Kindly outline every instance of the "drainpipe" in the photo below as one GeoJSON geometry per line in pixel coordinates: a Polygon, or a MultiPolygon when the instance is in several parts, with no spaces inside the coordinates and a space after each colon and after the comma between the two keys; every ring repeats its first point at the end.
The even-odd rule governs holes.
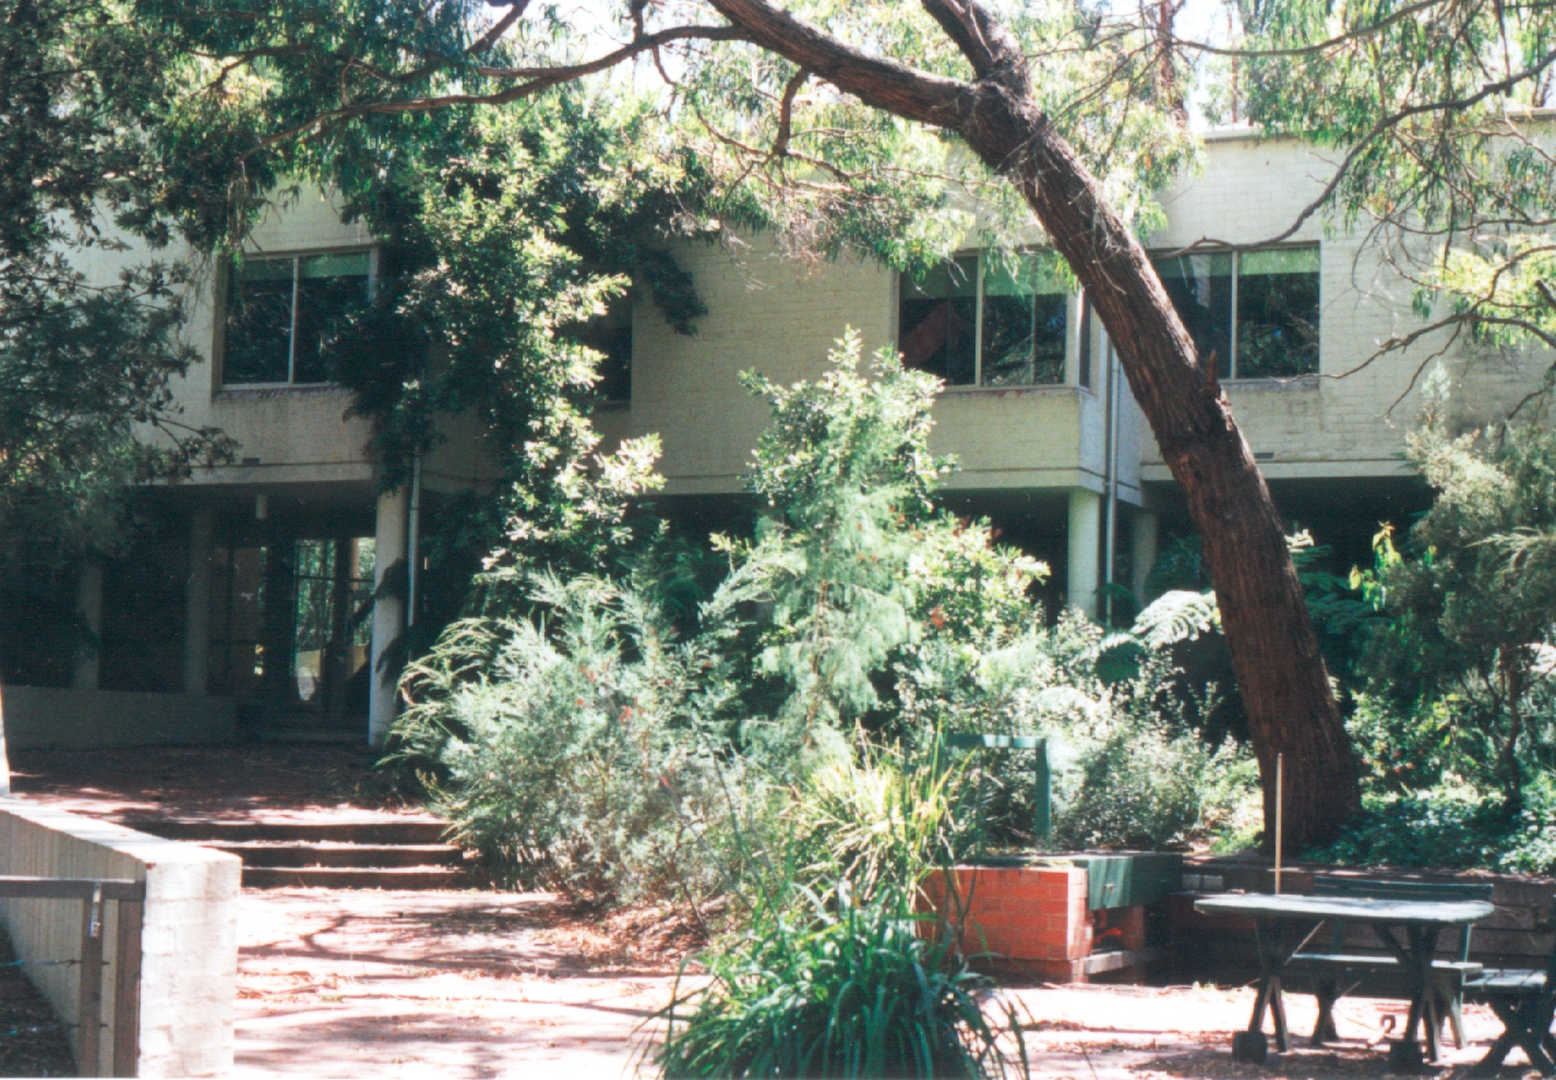
{"type": "Polygon", "coordinates": [[[1110,587],[1113,581],[1117,532],[1118,488],[1118,377],[1116,352],[1109,342],[1106,352],[1105,417],[1105,465],[1106,521],[1102,578],[1105,599],[1103,616],[1105,624],[1111,626],[1113,613],[1113,596],[1110,587]]]}
{"type": "Polygon", "coordinates": [[[407,598],[406,627],[411,627],[417,622],[419,579],[421,567],[419,544],[421,509],[423,455],[421,451],[417,451],[413,459],[410,499],[408,513],[407,568],[407,598]]]}

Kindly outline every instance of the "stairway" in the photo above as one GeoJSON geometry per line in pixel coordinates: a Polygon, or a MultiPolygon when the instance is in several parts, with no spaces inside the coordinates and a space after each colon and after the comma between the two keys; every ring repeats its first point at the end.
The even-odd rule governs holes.
{"type": "Polygon", "coordinates": [[[238,855],[243,863],[242,882],[245,887],[298,887],[406,889],[456,889],[466,885],[460,849],[443,841],[444,823],[433,819],[357,821],[305,821],[198,820],[185,818],[125,821],[130,827],[166,838],[192,842],[238,855]]]}

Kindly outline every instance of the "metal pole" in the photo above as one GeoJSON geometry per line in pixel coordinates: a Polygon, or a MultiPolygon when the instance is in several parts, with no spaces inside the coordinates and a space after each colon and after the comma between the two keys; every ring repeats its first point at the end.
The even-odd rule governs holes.
{"type": "Polygon", "coordinates": [[[1276,761],[1275,834],[1274,891],[1278,895],[1281,891],[1281,880],[1283,829],[1283,753],[1278,753],[1276,761]]]}

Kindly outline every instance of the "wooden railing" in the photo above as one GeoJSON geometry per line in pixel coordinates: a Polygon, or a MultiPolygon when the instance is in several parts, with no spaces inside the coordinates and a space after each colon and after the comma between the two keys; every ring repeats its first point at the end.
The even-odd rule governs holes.
{"type": "Polygon", "coordinates": [[[0,875],[0,899],[78,899],[82,906],[80,945],[74,961],[79,967],[76,1027],[77,1072],[83,1076],[99,1076],[103,1019],[104,905],[111,900],[117,904],[116,951],[111,965],[114,982],[114,1008],[112,1028],[112,1074],[116,1076],[135,1076],[137,1066],[141,945],[145,882],[120,879],[83,879],[0,875]]]}

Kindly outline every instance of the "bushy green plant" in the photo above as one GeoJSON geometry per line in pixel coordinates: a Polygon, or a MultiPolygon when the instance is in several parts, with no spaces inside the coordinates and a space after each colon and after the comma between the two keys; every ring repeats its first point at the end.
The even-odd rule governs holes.
{"type": "Polygon", "coordinates": [[[852,896],[862,903],[920,879],[929,868],[953,863],[978,846],[977,828],[982,817],[971,804],[977,789],[966,782],[966,763],[951,762],[937,748],[920,757],[910,757],[902,748],[865,741],[859,753],[814,770],[795,793],[784,814],[794,874],[801,885],[824,892],[838,882],[847,882],[852,896]]]}
{"type": "MultiPolygon", "coordinates": [[[[758,448],[752,483],[766,508],[754,539],[718,541],[726,562],[722,579],[710,583],[700,561],[668,541],[634,549],[617,559],[616,577],[581,574],[567,580],[523,570],[519,543],[489,559],[493,617],[457,623],[403,680],[410,706],[396,726],[398,756],[421,769],[460,837],[483,853],[500,875],[606,901],[675,893],[697,899],[740,886],[777,859],[793,859],[801,881],[823,892],[847,880],[862,904],[890,881],[916,881],[914,866],[959,855],[990,837],[999,845],[1033,843],[1031,763],[1003,760],[954,767],[941,755],[942,732],[994,731],[1053,735],[1080,750],[1080,764],[1058,785],[1071,835],[1091,844],[1176,843],[1201,820],[1208,774],[1225,762],[1182,733],[1180,696],[1163,688],[1168,669],[1148,653],[1124,676],[1102,674],[1103,631],[1073,612],[1048,629],[1028,592],[1044,568],[995,545],[988,525],[957,520],[929,501],[944,466],[927,453],[932,380],[878,357],[871,378],[862,374],[857,337],[842,342],[824,378],[786,388],[749,380],[774,406],[774,424],[758,448]],[[790,829],[798,840],[780,853],[772,844],[773,829],[790,829]]],[[[615,523],[622,503],[613,498],[599,513],[615,523]]]]}
{"type": "Polygon", "coordinates": [[[768,401],[774,418],[755,449],[748,486],[765,508],[752,541],[722,540],[738,569],[733,576],[768,612],[751,644],[758,673],[770,681],[768,701],[752,698],[753,709],[812,733],[819,727],[890,726],[900,708],[893,674],[912,670],[916,650],[936,642],[981,647],[1041,618],[1028,592],[1048,572],[1041,563],[996,545],[986,523],[961,521],[935,505],[931,497],[951,465],[930,453],[931,408],[939,383],[922,372],[908,371],[890,353],[877,354],[865,372],[858,335],[852,331],[837,343],[824,376],[785,387],[748,373],[747,388],[768,401]]]}
{"type": "MultiPolygon", "coordinates": [[[[1378,566],[1372,574],[1358,574],[1356,582],[1390,618],[1374,632],[1367,658],[1370,691],[1386,698],[1397,717],[1452,717],[1452,741],[1464,750],[1451,761],[1466,779],[1496,789],[1511,819],[1521,812],[1526,785],[1556,767],[1556,666],[1548,643],[1556,636],[1556,562],[1543,557],[1556,530],[1556,434],[1544,423],[1508,424],[1494,431],[1450,437],[1437,400],[1428,413],[1428,423],[1410,438],[1410,456],[1436,490],[1433,504],[1396,552],[1389,529],[1378,534],[1378,566]]],[[[1444,740],[1443,723],[1418,726],[1426,743],[1409,742],[1398,748],[1415,757],[1434,753],[1444,740]]]]}
{"type": "MultiPolygon", "coordinates": [[[[1174,846],[1201,836],[1232,815],[1253,782],[1235,745],[1208,746],[1184,717],[1210,708],[1203,699],[1186,698],[1169,665],[1148,648],[1141,648],[1123,669],[1109,669],[1117,638],[1075,611],[1066,611],[1053,627],[1032,627],[1002,647],[982,651],[966,646],[918,653],[922,667],[904,694],[905,714],[936,718],[950,730],[1047,736],[1052,770],[1053,834],[1040,842],[1050,848],[1174,846]]],[[[1033,763],[1027,753],[974,751],[967,768],[977,787],[983,841],[991,848],[1034,847],[1033,763]]]]}
{"type": "Polygon", "coordinates": [[[671,1007],[668,1036],[655,1056],[667,1077],[980,1077],[1005,1075],[1007,1067],[994,1029],[981,1008],[989,980],[970,971],[951,951],[951,934],[920,934],[920,920],[903,909],[900,891],[855,903],[845,891],[805,906],[771,912],[724,948],[704,957],[712,983],[671,1007]]]}
{"type": "Polygon", "coordinates": [[[1239,772],[1248,788],[1228,784],[1238,757],[1230,744],[1211,749],[1193,733],[1171,733],[1158,725],[1122,725],[1084,750],[1078,764],[1078,782],[1059,804],[1054,823],[1054,845],[1061,849],[1118,848],[1154,849],[1183,846],[1208,833],[1215,822],[1231,818],[1246,790],[1257,790],[1257,777],[1239,772]]]}
{"type": "Polygon", "coordinates": [[[457,838],[479,851],[499,877],[555,887],[584,898],[619,900],[678,891],[696,900],[729,888],[733,846],[743,815],[764,821],[760,805],[771,793],[710,729],[720,689],[714,662],[694,643],[680,644],[659,610],[639,593],[600,578],[578,577],[566,582],[542,574],[531,580],[535,619],[467,620],[448,629],[430,655],[412,666],[402,682],[411,704],[396,726],[397,755],[420,765],[457,838]]]}

